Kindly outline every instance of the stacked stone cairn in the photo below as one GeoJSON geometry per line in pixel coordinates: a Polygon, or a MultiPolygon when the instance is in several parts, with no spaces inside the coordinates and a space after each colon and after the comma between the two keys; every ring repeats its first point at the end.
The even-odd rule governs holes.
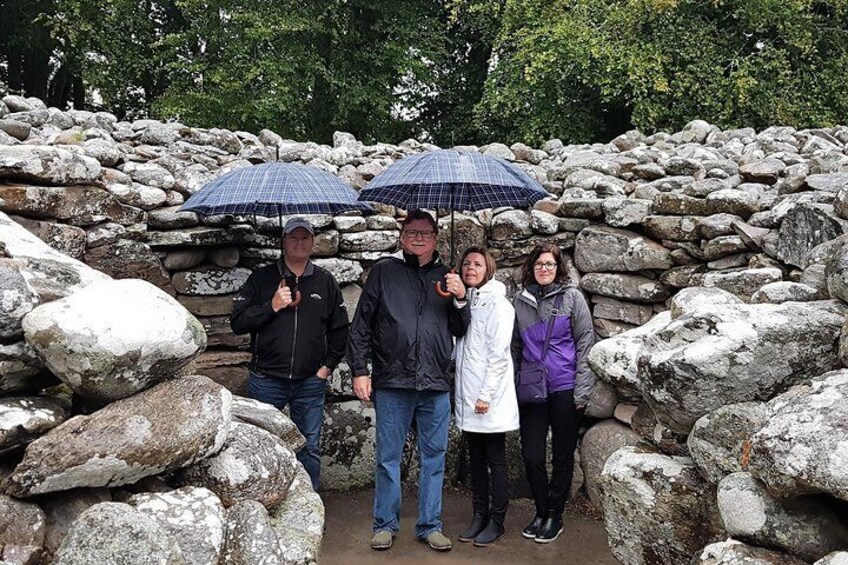
{"type": "MultiPolygon", "coordinates": [[[[605,144],[571,146],[552,139],[539,148],[495,143],[469,149],[513,161],[551,193],[530,210],[498,209],[456,216],[458,247],[486,243],[501,267],[497,276],[514,292],[520,280],[519,266],[536,242],[553,241],[570,254],[572,278],[588,295],[600,341],[590,354],[590,365],[601,379],[586,410],[592,424],[582,438],[574,483],[604,515],[612,552],[623,564],[848,564],[848,346],[848,245],[848,127],[800,130],[784,127],[726,130],[695,120],[675,134],[629,132],[605,144]]],[[[59,111],[35,99],[7,96],[0,103],[1,318],[0,323],[0,450],[5,451],[0,516],[0,547],[7,562],[36,563],[37,553],[62,563],[94,562],[125,551],[170,563],[254,563],[257,554],[278,556],[277,563],[311,562],[317,554],[324,512],[292,454],[302,443],[286,418],[245,398],[247,338],[230,333],[228,319],[233,298],[253,268],[280,258],[277,218],[198,217],[177,208],[209,180],[234,169],[268,161],[300,162],[328,170],[358,189],[394,161],[436,147],[419,141],[366,145],[344,132],[335,133],[332,146],[283,139],[267,129],[255,134],[148,120],[120,121],[107,112],[59,111]]],[[[316,230],[316,261],[339,279],[351,315],[370,266],[396,248],[402,210],[379,205],[377,215],[308,216],[316,230]]],[[[332,377],[322,447],[326,488],[369,486],[373,470],[373,408],[352,399],[348,371],[343,364],[332,377]]],[[[511,473],[522,474],[513,437],[511,473]]],[[[447,254],[447,230],[441,230],[440,251],[447,254]]]]}

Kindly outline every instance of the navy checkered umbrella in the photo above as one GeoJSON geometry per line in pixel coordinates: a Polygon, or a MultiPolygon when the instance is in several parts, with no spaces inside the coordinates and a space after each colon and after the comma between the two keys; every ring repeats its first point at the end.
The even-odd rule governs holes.
{"type": "Polygon", "coordinates": [[[455,254],[454,244],[453,211],[457,210],[474,211],[505,206],[528,207],[549,194],[517,166],[503,159],[487,156],[474,151],[454,150],[436,150],[404,158],[389,167],[373,179],[359,194],[359,200],[384,203],[408,210],[419,208],[430,209],[442,208],[451,210],[451,265],[455,254]]]}
{"type": "Polygon", "coordinates": [[[321,169],[303,164],[272,162],[239,169],[226,174],[208,183],[181,206],[180,211],[191,211],[203,216],[228,214],[237,215],[254,215],[268,217],[295,214],[334,214],[350,211],[372,212],[372,207],[366,203],[357,201],[357,192],[334,175],[321,169]]]}

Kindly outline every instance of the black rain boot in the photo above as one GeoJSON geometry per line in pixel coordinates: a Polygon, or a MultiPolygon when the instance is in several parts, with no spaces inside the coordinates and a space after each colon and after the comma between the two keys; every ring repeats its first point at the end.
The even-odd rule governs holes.
{"type": "Polygon", "coordinates": [[[563,530],[563,522],[561,514],[554,512],[548,512],[547,516],[539,529],[535,538],[535,542],[540,543],[550,543],[556,540],[563,530]]]}
{"type": "Polygon", "coordinates": [[[464,531],[460,533],[457,539],[461,542],[472,542],[478,534],[484,530],[488,521],[488,515],[475,513],[469,526],[464,531]]]}
{"type": "Polygon", "coordinates": [[[503,519],[490,519],[484,530],[478,534],[474,539],[473,545],[479,547],[487,547],[493,544],[504,535],[505,531],[503,524],[503,519]]]}
{"type": "Polygon", "coordinates": [[[543,516],[536,515],[531,523],[526,526],[522,531],[522,536],[528,539],[534,539],[536,536],[545,519],[543,516]]]}

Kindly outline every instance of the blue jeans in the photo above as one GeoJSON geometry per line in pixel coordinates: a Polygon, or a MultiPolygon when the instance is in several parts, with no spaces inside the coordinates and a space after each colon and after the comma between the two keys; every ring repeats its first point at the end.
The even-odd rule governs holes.
{"type": "Polygon", "coordinates": [[[312,376],[302,380],[293,380],[268,377],[251,371],[248,384],[248,396],[252,398],[272,405],[281,410],[290,405],[290,418],[306,440],[306,445],[297,453],[297,457],[309,475],[314,490],[318,491],[320,476],[320,457],[319,442],[324,413],[324,406],[327,380],[312,376]]]}
{"type": "Polygon", "coordinates": [[[377,389],[372,392],[376,415],[376,468],[373,531],[390,531],[393,535],[398,532],[401,506],[401,487],[400,466],[405,440],[413,418],[416,422],[419,454],[419,517],[415,528],[417,537],[423,539],[433,532],[441,531],[442,492],[450,415],[450,393],[399,389],[377,389]]]}

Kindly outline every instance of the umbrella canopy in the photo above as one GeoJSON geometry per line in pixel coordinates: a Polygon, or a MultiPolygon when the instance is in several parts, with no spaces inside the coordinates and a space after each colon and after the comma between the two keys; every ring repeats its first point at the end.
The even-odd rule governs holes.
{"type": "Polygon", "coordinates": [[[359,194],[359,200],[384,203],[409,210],[419,208],[475,211],[504,206],[527,207],[549,194],[540,185],[515,165],[505,160],[470,151],[458,150],[438,150],[407,157],[397,162],[375,177],[359,194]]]}
{"type": "Polygon", "coordinates": [[[372,212],[372,208],[366,203],[357,201],[357,192],[334,175],[321,169],[303,164],[272,162],[239,169],[223,175],[208,183],[182,205],[179,211],[191,211],[203,216],[227,214],[237,215],[278,216],[285,214],[334,214],[351,211],[372,212]]]}

